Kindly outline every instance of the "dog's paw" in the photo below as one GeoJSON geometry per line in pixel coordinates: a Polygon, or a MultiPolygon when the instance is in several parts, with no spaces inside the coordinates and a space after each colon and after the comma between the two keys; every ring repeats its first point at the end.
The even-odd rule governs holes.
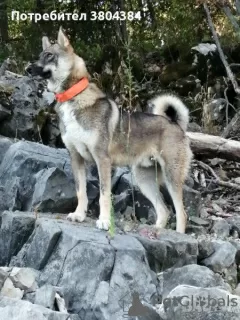
{"type": "Polygon", "coordinates": [[[110,220],[108,219],[99,219],[98,221],[97,219],[96,225],[98,229],[107,230],[105,231],[109,230],[110,226],[110,220]]]}
{"type": "Polygon", "coordinates": [[[84,211],[83,213],[77,212],[71,212],[73,213],[69,213],[67,217],[67,220],[74,222],[82,222],[84,221],[86,217],[86,213],[84,211]]]}

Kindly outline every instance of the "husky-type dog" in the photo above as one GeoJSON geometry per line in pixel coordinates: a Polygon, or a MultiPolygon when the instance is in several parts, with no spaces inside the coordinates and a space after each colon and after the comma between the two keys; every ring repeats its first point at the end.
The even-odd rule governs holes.
{"type": "Polygon", "coordinates": [[[168,219],[169,213],[167,208],[163,201],[159,188],[161,184],[165,185],[173,201],[176,213],[177,222],[176,231],[185,233],[186,221],[186,215],[183,203],[183,185],[189,169],[192,154],[189,145],[189,141],[185,134],[189,119],[188,110],[180,99],[170,94],[161,94],[150,101],[152,108],[152,113],[134,113],[130,115],[126,112],[120,112],[115,102],[110,99],[91,81],[83,59],[75,54],[68,38],[60,27],[56,44],[51,44],[47,37],[43,37],[42,42],[43,49],[38,61],[28,67],[28,71],[34,75],[40,75],[48,81],[48,90],[55,93],[58,102],[55,107],[58,114],[62,139],[70,154],[76,184],[78,203],[76,210],[68,215],[68,220],[81,222],[85,219],[88,206],[86,187],[86,179],[85,164],[91,162],[96,163],[98,169],[100,181],[100,214],[97,223],[97,228],[108,230],[110,225],[111,195],[111,166],[131,165],[134,178],[142,193],[152,202],[157,214],[156,228],[165,228],[168,219]]]}

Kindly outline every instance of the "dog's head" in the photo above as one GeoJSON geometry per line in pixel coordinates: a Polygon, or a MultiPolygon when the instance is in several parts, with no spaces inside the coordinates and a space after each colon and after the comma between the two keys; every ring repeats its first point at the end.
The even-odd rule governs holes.
{"type": "Polygon", "coordinates": [[[57,93],[65,89],[66,89],[67,83],[71,83],[79,80],[84,77],[90,78],[88,73],[83,59],[76,55],[71,45],[69,40],[62,30],[61,27],[58,33],[58,37],[56,43],[51,44],[47,36],[42,37],[42,44],[43,50],[40,55],[38,60],[34,63],[29,65],[26,69],[28,73],[34,76],[39,76],[43,78],[48,80],[48,90],[57,93]]]}

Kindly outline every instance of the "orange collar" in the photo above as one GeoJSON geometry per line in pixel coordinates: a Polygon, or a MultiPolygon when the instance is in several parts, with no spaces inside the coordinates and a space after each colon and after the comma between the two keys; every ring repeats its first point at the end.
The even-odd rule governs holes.
{"type": "Polygon", "coordinates": [[[80,81],[67,90],[61,93],[59,93],[55,94],[56,100],[59,102],[65,102],[71,99],[83,91],[88,87],[89,83],[88,79],[86,78],[82,78],[80,81]]]}

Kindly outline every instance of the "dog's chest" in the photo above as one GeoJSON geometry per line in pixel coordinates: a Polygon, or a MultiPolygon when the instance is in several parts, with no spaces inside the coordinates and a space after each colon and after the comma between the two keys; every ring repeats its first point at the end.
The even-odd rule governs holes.
{"type": "Polygon", "coordinates": [[[91,130],[86,130],[77,119],[74,111],[71,105],[65,103],[60,106],[59,111],[60,120],[62,124],[62,128],[61,132],[63,141],[67,148],[68,148],[70,152],[73,146],[82,156],[85,160],[91,161],[92,157],[89,150],[93,148],[96,139],[95,138],[91,130]]]}

